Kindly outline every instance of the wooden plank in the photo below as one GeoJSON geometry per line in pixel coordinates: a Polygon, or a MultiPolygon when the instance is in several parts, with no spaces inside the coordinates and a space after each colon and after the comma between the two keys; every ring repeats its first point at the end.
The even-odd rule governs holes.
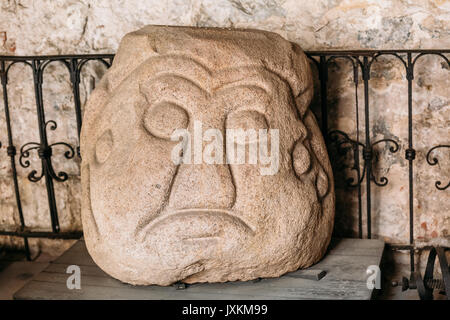
{"type": "Polygon", "coordinates": [[[378,239],[365,239],[345,238],[332,238],[329,247],[330,250],[335,250],[339,248],[379,248],[380,246],[384,247],[384,243],[382,240],[378,239]]]}
{"type": "Polygon", "coordinates": [[[374,257],[370,257],[364,256],[355,258],[353,255],[350,260],[347,256],[333,255],[329,255],[323,260],[314,266],[314,268],[319,268],[327,272],[326,279],[345,280],[349,280],[366,281],[367,277],[366,271],[369,266],[373,265],[380,266],[380,259],[374,257]]]}
{"type": "MultiPolygon", "coordinates": [[[[326,274],[325,270],[315,269],[308,269],[304,270],[300,270],[286,274],[285,276],[288,277],[308,279],[315,280],[317,281],[323,278],[326,274]]],[[[103,277],[110,278],[110,276],[96,266],[91,266],[83,265],[80,266],[80,270],[83,275],[90,276],[103,277]]],[[[67,267],[69,266],[68,264],[56,263],[52,263],[46,268],[45,272],[66,274],[67,267]]]]}
{"type": "Polygon", "coordinates": [[[262,279],[258,281],[199,284],[189,285],[185,290],[178,290],[173,286],[168,287],[154,286],[133,286],[114,279],[97,267],[86,250],[84,241],[79,241],[58,259],[38,275],[15,295],[15,299],[207,299],[227,299],[231,300],[256,299],[370,299],[372,291],[367,288],[366,283],[367,276],[366,271],[369,265],[379,265],[383,251],[384,243],[378,240],[346,239],[333,239],[328,253],[320,262],[309,269],[292,272],[278,278],[262,279]],[[69,276],[66,272],[68,265],[79,265],[81,270],[81,289],[68,290],[66,283],[69,276]]]}
{"type": "Polygon", "coordinates": [[[17,261],[15,262],[11,262],[5,269],[0,272],[0,300],[9,300],[13,298],[15,292],[21,288],[27,283],[32,280],[33,277],[38,274],[46,268],[50,264],[46,262],[17,261]]]}
{"type": "Polygon", "coordinates": [[[199,299],[206,300],[227,299],[232,300],[275,299],[370,299],[370,293],[363,283],[356,281],[330,281],[326,284],[311,286],[311,282],[321,283],[313,280],[300,279],[296,282],[294,287],[283,284],[276,285],[264,284],[264,286],[247,283],[232,284],[198,285],[189,286],[186,290],[177,290],[172,287],[161,287],[155,286],[139,287],[123,284],[119,286],[99,286],[97,279],[84,279],[80,290],[68,290],[65,283],[67,278],[60,278],[60,282],[55,282],[56,278],[48,281],[33,280],[15,295],[15,299],[171,299],[175,300],[182,299],[199,299]]]}
{"type": "Polygon", "coordinates": [[[83,265],[96,266],[95,262],[93,261],[86,248],[84,241],[77,241],[74,245],[57,259],[53,263],[71,264],[75,264],[81,266],[83,265]]]}
{"type": "MultiPolygon", "coordinates": [[[[325,276],[328,278],[347,280],[355,280],[362,281],[367,278],[366,272],[368,265],[379,265],[378,258],[372,257],[362,257],[355,260],[354,259],[350,260],[344,256],[336,255],[330,255],[314,266],[313,269],[300,270],[286,274],[285,277],[312,279],[316,279],[325,276]],[[323,271],[326,275],[320,275],[323,271]]],[[[109,278],[110,276],[95,265],[80,265],[81,273],[83,275],[89,275],[109,278]]],[[[75,263],[53,263],[44,271],[49,272],[55,272],[65,274],[68,266],[75,263]]]]}
{"type": "Polygon", "coordinates": [[[284,276],[288,277],[299,278],[314,280],[318,281],[323,278],[326,274],[326,271],[318,269],[306,269],[304,270],[297,270],[297,271],[285,274],[284,276]]]}
{"type": "Polygon", "coordinates": [[[368,256],[381,257],[385,245],[383,241],[376,239],[358,239],[356,242],[356,239],[332,239],[327,253],[333,255],[358,256],[368,256]]]}
{"type": "MultiPolygon", "coordinates": [[[[81,274],[85,275],[101,277],[105,277],[109,278],[110,276],[107,274],[97,266],[95,265],[79,265],[81,272],[81,274]]],[[[69,264],[55,263],[51,263],[45,271],[45,272],[49,272],[66,274],[67,266],[68,268],[69,264]]]]}

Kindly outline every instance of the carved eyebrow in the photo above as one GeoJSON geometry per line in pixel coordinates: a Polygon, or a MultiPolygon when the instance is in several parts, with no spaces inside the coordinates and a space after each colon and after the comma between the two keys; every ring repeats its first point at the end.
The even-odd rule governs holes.
{"type": "Polygon", "coordinates": [[[174,103],[181,105],[191,111],[191,101],[185,93],[189,92],[190,96],[194,95],[200,100],[204,100],[208,99],[210,95],[209,92],[197,83],[190,79],[182,75],[173,73],[164,73],[140,83],[139,84],[139,92],[149,104],[168,99],[174,103]],[[176,85],[170,85],[164,90],[160,92],[150,89],[154,84],[167,82],[172,82],[176,85]],[[182,93],[180,94],[174,94],[176,93],[182,93]]]}
{"type": "Polygon", "coordinates": [[[148,85],[150,85],[155,82],[160,81],[167,79],[169,80],[174,79],[187,83],[207,95],[209,95],[209,91],[207,87],[206,90],[201,84],[197,82],[192,79],[187,77],[182,74],[175,73],[169,72],[166,72],[158,74],[154,77],[150,78],[150,79],[139,84],[140,89],[144,83],[148,85]]]}
{"type": "Polygon", "coordinates": [[[143,76],[164,74],[170,72],[175,73],[179,68],[180,60],[184,64],[189,64],[189,70],[194,74],[209,78],[212,74],[205,64],[194,57],[185,54],[181,54],[166,54],[150,57],[139,64],[131,71],[124,75],[124,70],[111,68],[109,72],[108,83],[108,91],[110,92],[117,88],[122,83],[127,80],[138,79],[143,76]]]}
{"type": "Polygon", "coordinates": [[[214,88],[214,93],[215,91],[217,95],[222,95],[222,92],[226,92],[239,89],[241,88],[250,89],[256,89],[259,91],[263,91],[267,98],[271,99],[273,97],[272,96],[268,89],[263,86],[255,81],[249,81],[246,79],[236,81],[227,83],[218,87],[214,88]]]}
{"type": "Polygon", "coordinates": [[[242,82],[238,84],[234,82],[229,85],[223,86],[217,91],[216,96],[220,97],[221,96],[227,93],[238,90],[247,90],[245,91],[251,90],[252,94],[251,98],[252,102],[258,101],[262,101],[264,105],[256,104],[257,107],[255,109],[255,105],[242,105],[234,109],[233,111],[244,109],[252,109],[264,114],[266,113],[267,107],[272,99],[271,95],[267,91],[267,90],[259,85],[255,84],[251,84],[247,82],[242,82]]]}
{"type": "MultiPolygon", "coordinates": [[[[164,101],[168,101],[177,105],[181,106],[189,113],[195,112],[197,106],[197,102],[202,101],[206,101],[210,98],[210,93],[198,83],[191,79],[181,74],[169,72],[165,72],[139,83],[139,92],[145,99],[148,107],[142,106],[141,107],[147,108],[151,105],[164,101]],[[155,89],[155,86],[162,85],[159,89],[155,89]],[[189,98],[194,96],[194,98],[189,98]]],[[[139,110],[142,112],[145,110],[139,110]]]]}

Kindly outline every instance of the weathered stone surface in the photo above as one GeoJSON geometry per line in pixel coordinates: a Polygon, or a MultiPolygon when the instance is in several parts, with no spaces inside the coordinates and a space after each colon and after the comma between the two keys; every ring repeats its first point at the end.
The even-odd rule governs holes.
{"type": "MultiPolygon", "coordinates": [[[[82,220],[87,247],[95,262],[110,275],[128,283],[168,285],[177,281],[192,282],[218,282],[280,276],[287,272],[312,265],[322,257],[328,245],[333,227],[334,207],[334,191],[332,173],[324,143],[312,112],[308,108],[313,92],[312,76],[307,58],[298,46],[273,33],[255,30],[234,30],[210,28],[148,26],[124,36],[113,64],[87,102],[81,139],[82,163],[82,220]],[[200,162],[175,164],[170,157],[177,141],[171,141],[170,134],[177,129],[187,128],[195,142],[195,121],[201,122],[204,130],[218,128],[225,138],[230,128],[279,130],[279,168],[269,174],[261,174],[262,163],[205,163],[204,157],[200,162]]],[[[274,136],[270,135],[270,149],[273,155],[274,136]]],[[[207,142],[199,148],[206,153],[207,142]]]]}
{"type": "MultiPolygon", "coordinates": [[[[35,55],[81,53],[115,53],[124,34],[148,24],[250,28],[262,29],[278,33],[287,39],[300,44],[304,50],[360,49],[370,48],[383,49],[438,49],[450,47],[450,2],[430,0],[363,0],[359,1],[323,0],[318,1],[300,0],[224,0],[128,1],[90,0],[52,1],[15,0],[0,2],[0,53],[6,55],[35,55]]],[[[431,145],[448,144],[449,102],[450,79],[447,65],[438,57],[426,56],[419,59],[415,66],[415,78],[413,82],[414,140],[417,157],[414,162],[415,208],[415,236],[417,245],[439,244],[450,246],[450,202],[445,193],[434,188],[435,181],[449,182],[449,150],[442,149],[435,151],[440,164],[431,168],[424,159],[431,145]]],[[[390,184],[383,188],[372,186],[372,235],[391,243],[405,243],[409,242],[408,209],[407,162],[404,158],[404,149],[407,145],[407,87],[403,65],[393,57],[385,57],[384,63],[375,63],[370,82],[371,126],[376,124],[371,139],[396,138],[400,139],[400,151],[391,156],[388,146],[378,145],[380,164],[375,169],[378,176],[387,175],[390,184]]],[[[52,142],[65,141],[76,147],[77,139],[73,100],[69,76],[63,65],[50,64],[44,75],[44,103],[47,119],[57,119],[58,129],[48,133],[52,142]]],[[[14,141],[17,148],[30,141],[39,141],[32,74],[29,67],[16,65],[10,70],[8,90],[12,119],[14,141]]],[[[328,95],[330,129],[342,129],[355,139],[356,131],[353,73],[347,61],[339,60],[331,65],[328,95]]],[[[55,150],[52,161],[56,169],[66,171],[70,177],[68,182],[56,184],[59,217],[65,231],[81,229],[79,168],[77,159],[65,160],[62,150],[55,150]]],[[[51,229],[45,187],[29,182],[26,177],[32,169],[41,170],[37,154],[31,154],[32,167],[25,169],[18,166],[26,224],[32,228],[51,229]]],[[[354,173],[349,171],[345,177],[339,169],[335,171],[336,191],[336,236],[357,236],[358,227],[357,191],[345,189],[345,179],[354,173]]],[[[7,224],[18,221],[11,176],[10,159],[6,156],[7,136],[2,99],[0,99],[0,139],[2,143],[0,159],[0,220],[7,224]]],[[[95,62],[86,65],[81,80],[82,106],[94,78],[100,79],[105,67],[95,62]]],[[[360,138],[364,131],[362,82],[360,77],[359,98],[360,138]]],[[[31,246],[38,242],[41,250],[49,252],[53,249],[54,240],[30,239],[31,246]]],[[[0,244],[13,244],[24,246],[21,238],[0,237],[0,244]]],[[[319,89],[310,108],[320,116],[319,89]]],[[[410,262],[407,253],[402,261],[410,262]]],[[[363,217],[367,217],[362,203],[363,217]]],[[[365,192],[363,187],[362,194],[364,202],[365,192]]]]}

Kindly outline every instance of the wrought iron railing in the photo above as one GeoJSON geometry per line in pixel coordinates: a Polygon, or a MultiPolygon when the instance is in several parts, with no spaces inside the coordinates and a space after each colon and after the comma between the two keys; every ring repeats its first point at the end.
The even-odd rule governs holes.
{"type": "MultiPolygon", "coordinates": [[[[35,56],[0,56],[0,74],[3,91],[3,101],[7,131],[7,154],[10,158],[12,178],[20,224],[15,230],[2,230],[0,225],[0,235],[23,237],[28,259],[30,254],[28,243],[28,237],[38,237],[72,239],[81,237],[83,231],[71,232],[64,232],[60,230],[54,187],[54,183],[61,183],[68,179],[67,172],[56,172],[52,164],[52,149],[57,146],[66,148],[64,155],[67,160],[79,156],[79,146],[73,146],[64,142],[48,143],[46,130],[55,130],[58,124],[53,120],[46,120],[42,93],[43,73],[47,66],[54,62],[60,62],[67,68],[72,88],[78,136],[81,130],[82,118],[80,95],[80,78],[83,67],[89,61],[95,60],[107,67],[111,65],[114,56],[110,54],[97,55],[35,56]],[[9,71],[14,64],[23,64],[31,68],[33,75],[39,134],[40,141],[26,143],[19,148],[19,155],[13,140],[9,107],[8,92],[9,71]],[[35,182],[45,179],[52,231],[44,232],[27,228],[22,209],[22,204],[16,167],[17,155],[19,165],[27,169],[30,165],[29,159],[34,149],[41,162],[41,171],[33,170],[28,173],[28,181],[35,182]]],[[[350,168],[356,174],[346,180],[347,187],[357,189],[358,209],[358,231],[360,239],[364,233],[363,219],[364,211],[366,216],[366,238],[372,238],[372,214],[373,208],[371,186],[383,187],[389,183],[388,178],[384,176],[378,177],[374,165],[377,160],[374,156],[374,147],[379,144],[386,144],[392,154],[397,153],[400,148],[400,142],[390,138],[373,141],[371,136],[370,111],[370,97],[369,93],[371,68],[380,56],[388,56],[401,62],[404,67],[407,84],[407,106],[408,128],[407,145],[404,156],[408,163],[409,239],[409,244],[403,244],[400,248],[410,250],[411,275],[415,273],[414,248],[414,162],[416,158],[413,131],[413,86],[415,67],[424,55],[435,55],[450,67],[449,56],[450,50],[362,50],[358,51],[311,51],[306,54],[317,68],[320,85],[321,127],[328,149],[333,148],[343,155],[351,151],[353,162],[350,168]],[[329,65],[338,60],[348,61],[353,69],[353,80],[355,87],[356,140],[351,138],[348,133],[338,130],[330,130],[328,122],[329,105],[327,97],[329,65]],[[363,139],[360,138],[358,96],[358,90],[360,77],[362,81],[364,101],[364,124],[363,139]],[[365,188],[365,200],[361,187],[365,188]],[[363,210],[363,199],[365,203],[365,210],[363,210]]],[[[438,165],[439,160],[434,153],[437,149],[450,148],[450,144],[438,144],[429,147],[425,157],[430,166],[438,165]]],[[[434,181],[435,188],[442,192],[447,192],[450,182],[434,181]]]]}
{"type": "Polygon", "coordinates": [[[54,120],[46,120],[43,99],[43,74],[48,65],[55,62],[60,62],[66,67],[69,73],[74,99],[74,110],[76,117],[78,137],[79,138],[82,122],[82,117],[80,97],[80,76],[83,68],[88,61],[95,60],[99,61],[109,68],[112,62],[113,55],[72,55],[68,56],[32,56],[28,57],[10,56],[0,56],[0,74],[3,93],[3,100],[8,140],[7,153],[11,161],[11,169],[17,208],[20,224],[15,230],[0,229],[0,235],[23,237],[27,258],[30,259],[30,251],[28,243],[28,237],[36,237],[70,239],[79,239],[82,235],[81,230],[77,232],[61,232],[59,222],[55,196],[54,182],[65,182],[68,178],[67,172],[55,172],[52,163],[52,151],[55,146],[62,146],[68,148],[64,155],[66,159],[72,159],[76,153],[79,157],[79,146],[74,147],[64,142],[48,143],[47,134],[47,129],[54,130],[58,127],[54,120]],[[40,142],[28,142],[20,147],[18,161],[20,166],[27,169],[30,165],[29,159],[33,150],[37,150],[37,154],[41,160],[42,165],[40,173],[36,170],[32,170],[28,175],[28,181],[37,182],[44,178],[46,187],[52,230],[48,232],[42,231],[34,231],[26,227],[23,211],[16,166],[17,148],[13,140],[8,94],[9,71],[15,64],[24,64],[32,69],[37,113],[40,142]]]}

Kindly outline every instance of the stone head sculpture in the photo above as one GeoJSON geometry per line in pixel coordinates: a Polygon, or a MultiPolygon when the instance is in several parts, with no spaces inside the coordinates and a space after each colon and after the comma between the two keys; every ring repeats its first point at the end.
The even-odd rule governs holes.
{"type": "Polygon", "coordinates": [[[111,276],[128,283],[168,285],[177,281],[192,282],[219,282],[279,276],[287,272],[312,265],[324,255],[331,236],[334,213],[334,194],[332,173],[323,139],[312,113],[308,108],[313,92],[312,78],[307,58],[298,46],[273,33],[255,30],[233,30],[206,28],[149,26],[124,36],[113,64],[92,94],[86,106],[81,138],[83,203],[82,218],[86,245],[94,261],[111,276]],[[244,152],[244,161],[239,163],[227,161],[234,144],[239,144],[244,152]],[[230,129],[256,133],[234,141],[226,132],[230,129]],[[181,130],[189,135],[179,149],[181,139],[174,139],[174,133],[181,130]],[[270,163],[259,158],[264,150],[273,157],[270,163]],[[213,140],[224,147],[222,151],[210,147],[213,140]],[[256,156],[250,154],[250,146],[256,146],[256,156]],[[207,161],[204,154],[211,154],[214,161],[207,161]],[[177,162],[174,157],[178,152],[182,160],[177,162]]]}

